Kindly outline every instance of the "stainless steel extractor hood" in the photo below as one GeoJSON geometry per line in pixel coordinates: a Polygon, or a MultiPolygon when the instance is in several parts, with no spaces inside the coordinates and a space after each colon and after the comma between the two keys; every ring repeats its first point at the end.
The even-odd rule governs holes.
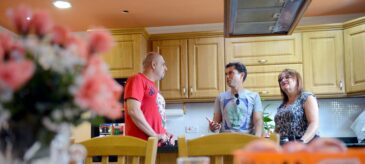
{"type": "Polygon", "coordinates": [[[286,35],[291,34],[294,29],[302,16],[304,12],[309,5],[311,0],[225,0],[224,13],[225,14],[224,27],[225,37],[248,36],[273,35],[286,35]]]}

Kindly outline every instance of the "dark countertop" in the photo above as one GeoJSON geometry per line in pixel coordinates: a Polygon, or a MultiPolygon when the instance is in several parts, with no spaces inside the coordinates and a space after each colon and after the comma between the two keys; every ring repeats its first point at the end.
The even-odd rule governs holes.
{"type": "Polygon", "coordinates": [[[345,143],[346,146],[350,148],[353,147],[364,147],[365,149],[365,143],[358,143],[358,141],[356,137],[335,137],[345,143]]]}
{"type": "Polygon", "coordinates": [[[359,147],[365,148],[365,143],[345,143],[346,146],[350,148],[354,148],[359,147]]]}
{"type": "Polygon", "coordinates": [[[172,145],[170,144],[159,147],[158,146],[157,153],[173,153],[178,152],[178,148],[177,146],[178,144],[176,139],[175,141],[175,145],[172,145]]]}
{"type": "Polygon", "coordinates": [[[178,152],[178,148],[176,143],[174,146],[170,145],[165,146],[161,147],[158,147],[157,152],[158,153],[173,153],[178,152]]]}

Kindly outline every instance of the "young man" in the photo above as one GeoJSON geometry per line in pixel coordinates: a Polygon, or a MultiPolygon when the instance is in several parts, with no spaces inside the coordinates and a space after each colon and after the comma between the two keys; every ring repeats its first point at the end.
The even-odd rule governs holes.
{"type": "Polygon", "coordinates": [[[213,121],[209,121],[209,126],[210,130],[214,132],[218,131],[223,132],[237,132],[253,134],[257,136],[261,137],[263,128],[262,111],[262,106],[261,102],[260,97],[257,93],[244,89],[243,84],[247,76],[247,71],[245,66],[241,63],[237,62],[238,63],[230,63],[226,65],[225,70],[226,81],[228,86],[230,87],[230,90],[222,93],[216,98],[214,108],[214,116],[213,121]]]}
{"type": "Polygon", "coordinates": [[[126,102],[125,105],[125,125],[126,135],[137,137],[146,140],[150,137],[153,136],[158,138],[160,142],[164,143],[170,139],[170,135],[168,135],[163,127],[161,118],[156,101],[158,90],[153,82],[161,80],[164,76],[167,69],[165,62],[163,58],[160,54],[153,52],[148,53],[148,54],[143,62],[143,73],[139,73],[128,78],[127,83],[125,89],[125,93],[124,97],[126,102]]]}

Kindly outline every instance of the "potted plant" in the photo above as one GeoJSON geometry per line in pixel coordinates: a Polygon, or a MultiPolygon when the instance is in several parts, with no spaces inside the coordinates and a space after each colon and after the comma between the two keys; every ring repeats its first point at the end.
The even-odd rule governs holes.
{"type": "Polygon", "coordinates": [[[263,114],[264,130],[264,136],[266,137],[270,137],[270,135],[273,131],[273,130],[275,127],[272,122],[273,122],[273,121],[270,116],[271,114],[267,112],[267,108],[272,104],[269,104],[265,106],[263,110],[263,114]]]}

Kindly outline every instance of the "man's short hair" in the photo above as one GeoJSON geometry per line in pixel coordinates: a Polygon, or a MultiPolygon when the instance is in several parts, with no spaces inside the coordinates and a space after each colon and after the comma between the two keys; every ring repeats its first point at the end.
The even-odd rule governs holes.
{"type": "Polygon", "coordinates": [[[247,70],[245,65],[239,62],[232,62],[228,63],[225,67],[226,69],[230,67],[234,67],[234,69],[235,69],[240,73],[244,72],[242,73],[244,73],[243,82],[244,82],[247,76],[247,70]]]}
{"type": "Polygon", "coordinates": [[[144,60],[143,61],[143,68],[146,68],[150,66],[153,60],[157,58],[159,55],[160,57],[160,54],[156,52],[148,52],[144,60]]]}

